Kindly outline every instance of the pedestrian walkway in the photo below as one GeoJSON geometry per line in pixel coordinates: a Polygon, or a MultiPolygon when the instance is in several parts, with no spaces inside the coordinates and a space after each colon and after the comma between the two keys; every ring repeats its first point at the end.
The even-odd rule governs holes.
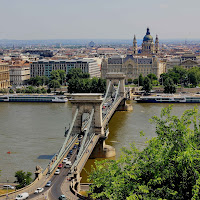
{"type": "Polygon", "coordinates": [[[66,178],[62,184],[61,186],[61,190],[65,196],[66,196],[68,200],[79,200],[79,198],[70,191],[70,189],[71,181],[67,180],[70,179],[66,177],[66,178]]]}

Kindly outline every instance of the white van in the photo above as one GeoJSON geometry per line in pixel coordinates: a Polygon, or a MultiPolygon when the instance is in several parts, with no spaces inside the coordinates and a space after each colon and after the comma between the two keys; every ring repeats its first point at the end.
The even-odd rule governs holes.
{"type": "Polygon", "coordinates": [[[25,193],[22,193],[18,195],[17,196],[15,200],[21,200],[28,199],[29,195],[27,192],[23,192],[25,193]]]}
{"type": "Polygon", "coordinates": [[[71,167],[72,165],[71,161],[68,161],[66,162],[64,167],[67,168],[71,167]]]}

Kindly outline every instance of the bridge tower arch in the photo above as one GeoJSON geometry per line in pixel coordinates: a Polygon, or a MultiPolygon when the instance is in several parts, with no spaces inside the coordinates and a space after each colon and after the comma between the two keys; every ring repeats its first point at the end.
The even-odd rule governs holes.
{"type": "Polygon", "coordinates": [[[102,121],[102,100],[103,102],[102,94],[92,93],[75,93],[77,94],[72,94],[72,99],[70,99],[70,101],[72,105],[72,118],[73,118],[75,114],[77,109],[78,109],[78,113],[76,119],[74,123],[73,130],[74,133],[80,133],[80,132],[82,128],[82,117],[84,113],[88,113],[91,114],[91,112],[94,108],[94,116],[91,123],[92,124],[93,132],[96,134],[103,134],[102,121]]]}
{"type": "Polygon", "coordinates": [[[125,95],[125,77],[126,77],[124,73],[120,72],[116,73],[118,72],[111,72],[106,74],[106,78],[107,84],[106,82],[107,87],[107,89],[106,87],[109,96],[113,95],[112,94],[113,86],[118,85],[119,87],[119,95],[122,97],[126,96],[125,95]]]}

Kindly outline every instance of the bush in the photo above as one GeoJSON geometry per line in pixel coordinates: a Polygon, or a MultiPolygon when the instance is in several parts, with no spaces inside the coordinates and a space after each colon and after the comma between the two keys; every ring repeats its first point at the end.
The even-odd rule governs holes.
{"type": "Polygon", "coordinates": [[[47,93],[51,93],[51,89],[49,87],[47,90],[47,93]]]}
{"type": "Polygon", "coordinates": [[[17,88],[16,91],[16,93],[21,93],[21,89],[17,88]]]}
{"type": "Polygon", "coordinates": [[[9,93],[14,93],[14,90],[13,89],[9,89],[9,93]]]}

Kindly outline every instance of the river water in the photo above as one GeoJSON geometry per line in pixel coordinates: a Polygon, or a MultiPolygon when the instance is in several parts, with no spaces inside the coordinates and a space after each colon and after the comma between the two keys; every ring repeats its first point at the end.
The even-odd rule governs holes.
{"type": "MultiPolygon", "coordinates": [[[[49,162],[48,158],[59,150],[64,140],[64,131],[65,127],[68,127],[71,120],[71,105],[69,102],[64,104],[54,103],[16,103],[0,103],[0,182],[6,182],[7,178],[11,182],[15,180],[14,176],[15,172],[19,170],[30,171],[34,173],[36,165],[38,165],[45,168],[49,162]]],[[[140,150],[144,148],[146,140],[156,136],[154,125],[149,123],[149,119],[154,115],[159,116],[162,108],[167,106],[170,104],[140,104],[132,101],[130,102],[133,106],[133,111],[125,112],[126,111],[116,112],[109,123],[109,127],[110,133],[106,143],[112,146],[116,149],[116,157],[120,157],[120,150],[123,146],[128,148],[133,141],[140,150]],[[146,133],[145,137],[140,137],[140,131],[144,131],[146,133]]],[[[174,104],[172,113],[179,116],[187,109],[193,108],[196,104],[174,104]]],[[[89,159],[85,167],[86,171],[90,171],[90,166],[94,163],[94,159],[89,159]]],[[[81,182],[85,182],[87,178],[86,172],[84,170],[81,174],[83,178],[81,182]]]]}

